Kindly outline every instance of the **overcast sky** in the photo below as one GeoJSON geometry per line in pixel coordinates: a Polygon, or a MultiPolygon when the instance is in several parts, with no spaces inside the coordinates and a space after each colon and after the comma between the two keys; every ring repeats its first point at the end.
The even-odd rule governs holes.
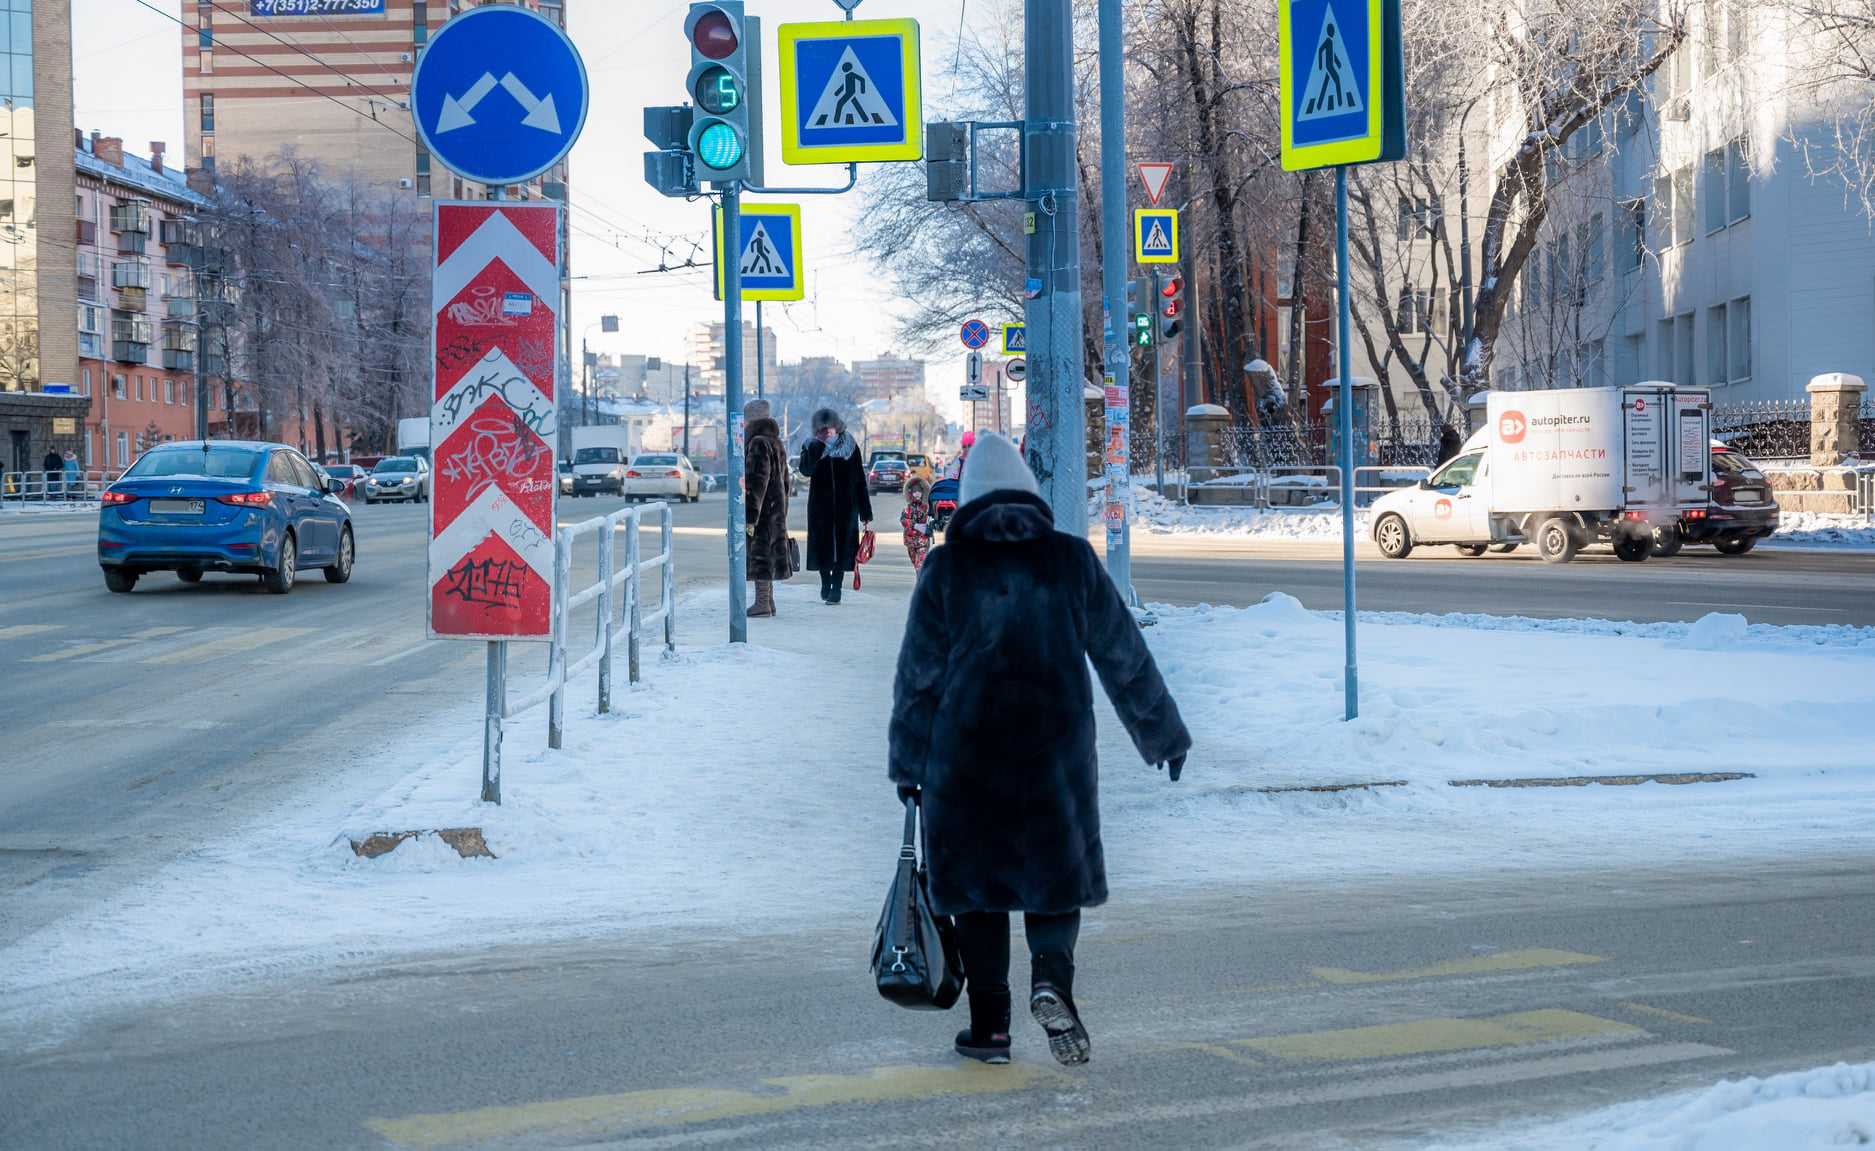
{"type": "MultiPolygon", "coordinates": [[[[592,112],[573,155],[573,232],[570,255],[575,275],[592,276],[574,283],[574,341],[592,324],[592,346],[599,351],[683,357],[685,332],[698,321],[721,317],[706,272],[639,276],[632,273],[658,265],[658,252],[643,236],[666,238],[678,263],[691,253],[691,238],[708,244],[709,205],[662,198],[642,182],[642,106],[681,102],[689,58],[681,31],[688,0],[572,0],[572,34],[586,62],[594,92],[592,112]],[[595,324],[608,311],[620,315],[621,332],[603,336],[595,324]]],[[[175,23],[131,0],[73,0],[76,125],[124,138],[129,149],[143,154],[150,140],[163,140],[181,158],[181,33],[175,23]]],[[[765,318],[784,361],[829,354],[850,361],[893,349],[893,294],[846,242],[858,207],[857,196],[803,198],[803,218],[807,244],[807,298],[798,304],[766,306],[765,318]]],[[[780,163],[774,47],[777,23],[839,19],[842,13],[831,0],[763,0],[749,9],[764,20],[768,183],[838,184],[843,168],[787,168],[780,163]]],[[[915,16],[921,23],[925,75],[942,72],[968,5],[985,14],[997,0],[874,0],[859,7],[857,17],[915,16]]],[[[933,362],[928,374],[932,399],[954,416],[963,364],[960,357],[933,362]]],[[[149,0],[175,14],[181,0],[149,0]]]]}

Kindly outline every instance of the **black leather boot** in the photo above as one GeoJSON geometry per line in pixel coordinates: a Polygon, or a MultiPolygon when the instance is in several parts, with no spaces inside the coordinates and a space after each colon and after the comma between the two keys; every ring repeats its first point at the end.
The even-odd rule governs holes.
{"type": "Polygon", "coordinates": [[[971,1026],[957,1034],[954,1047],[960,1055],[992,1064],[1006,1064],[1010,1061],[1011,1041],[1010,1033],[1011,999],[1007,986],[979,992],[973,988],[968,989],[971,1026]]]}
{"type": "Polygon", "coordinates": [[[1057,1061],[1065,1065],[1085,1064],[1091,1056],[1091,1040],[1079,1017],[1072,998],[1074,967],[1071,955],[1044,953],[1032,957],[1032,987],[1030,1007],[1032,1016],[1047,1034],[1050,1049],[1057,1061]]]}

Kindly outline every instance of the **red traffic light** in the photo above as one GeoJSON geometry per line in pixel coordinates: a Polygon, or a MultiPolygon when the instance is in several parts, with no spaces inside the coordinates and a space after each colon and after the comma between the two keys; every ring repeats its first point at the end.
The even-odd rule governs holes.
{"type": "Polygon", "coordinates": [[[695,49],[698,53],[711,60],[723,60],[734,54],[739,48],[739,36],[735,21],[723,10],[713,7],[704,10],[695,17],[690,30],[690,38],[695,49]]]}
{"type": "Polygon", "coordinates": [[[1163,309],[1163,315],[1170,317],[1175,317],[1179,315],[1182,310],[1182,301],[1176,298],[1168,300],[1163,309]]]}
{"type": "Polygon", "coordinates": [[[1183,289],[1182,277],[1174,276],[1167,280],[1161,290],[1161,295],[1169,299],[1175,298],[1181,294],[1183,289]]]}

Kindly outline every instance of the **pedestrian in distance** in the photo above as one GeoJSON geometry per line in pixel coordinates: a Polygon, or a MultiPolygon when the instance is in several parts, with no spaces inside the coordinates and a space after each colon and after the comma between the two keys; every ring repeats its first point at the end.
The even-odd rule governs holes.
{"type": "Polygon", "coordinates": [[[940,479],[960,480],[964,466],[977,438],[975,431],[965,431],[961,437],[958,454],[947,463],[940,479]]]}
{"type": "Polygon", "coordinates": [[[49,448],[42,462],[42,491],[46,500],[60,498],[62,494],[64,474],[63,457],[56,448],[49,448]]]}
{"type": "Polygon", "coordinates": [[[1057,530],[1031,471],[1007,438],[987,433],[978,437],[963,476],[960,505],[943,545],[930,552],[914,591],[898,661],[889,734],[889,774],[904,801],[922,804],[931,910],[955,917],[970,1009],[970,1026],[955,1037],[960,1055],[1005,1064],[1010,1057],[1010,913],[1021,911],[1031,958],[1030,1010],[1061,1064],[1085,1063],[1092,1046],[1072,997],[1081,909],[1101,905],[1108,895],[1099,823],[1095,726],[1090,661],[1139,754],[1178,781],[1192,741],[1131,612],[1085,538],[1057,530]]]}
{"type": "Polygon", "coordinates": [[[745,431],[745,505],[747,544],[747,576],[755,585],[755,598],[747,613],[750,618],[773,617],[776,613],[773,583],[790,579],[794,573],[793,551],[788,533],[788,461],[779,426],[766,399],[755,399],[744,405],[745,431]]]}
{"type": "Polygon", "coordinates": [[[808,511],[808,542],[805,567],[820,572],[823,602],[832,605],[840,604],[844,574],[855,570],[861,530],[870,529],[873,513],[864,466],[857,446],[837,412],[830,408],[821,408],[812,415],[812,435],[801,451],[798,471],[810,480],[808,511]]]}
{"type": "Polygon", "coordinates": [[[62,467],[65,490],[68,499],[83,498],[83,487],[80,462],[76,452],[68,449],[65,453],[62,467]]]}
{"type": "Polygon", "coordinates": [[[921,571],[928,550],[931,545],[931,534],[930,505],[923,485],[914,483],[907,490],[901,520],[903,541],[915,572],[921,571]]]}

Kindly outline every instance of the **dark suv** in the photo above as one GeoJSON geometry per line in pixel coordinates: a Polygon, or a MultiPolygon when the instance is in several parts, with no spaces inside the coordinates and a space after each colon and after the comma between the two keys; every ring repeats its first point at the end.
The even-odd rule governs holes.
{"type": "Polygon", "coordinates": [[[873,494],[884,492],[896,492],[903,489],[907,473],[907,467],[904,458],[887,457],[881,458],[875,455],[874,460],[867,473],[868,491],[873,494]]]}
{"type": "Polygon", "coordinates": [[[1684,544],[1711,544],[1723,555],[1741,555],[1751,550],[1759,540],[1771,536],[1779,526],[1778,510],[1767,477],[1749,458],[1715,441],[1711,450],[1712,482],[1707,507],[1685,511],[1676,528],[1656,530],[1654,554],[1666,557],[1677,553],[1684,544]]]}

